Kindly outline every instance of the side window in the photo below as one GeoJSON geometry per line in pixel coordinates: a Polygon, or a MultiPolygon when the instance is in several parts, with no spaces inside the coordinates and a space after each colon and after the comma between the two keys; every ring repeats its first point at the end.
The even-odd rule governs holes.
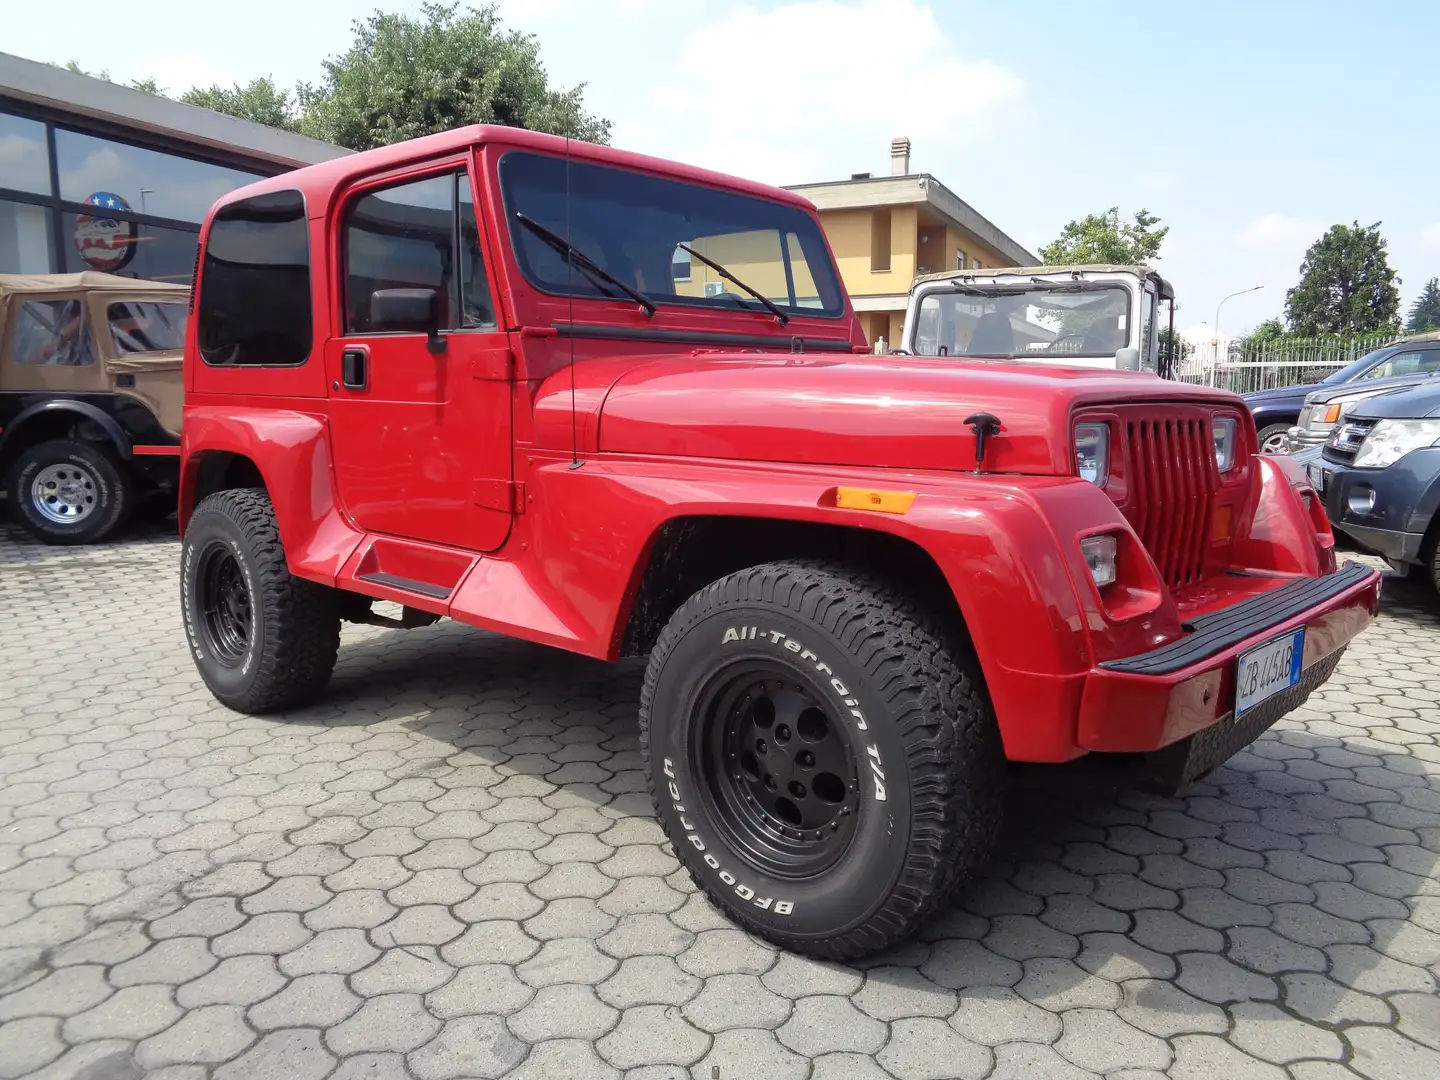
{"type": "Polygon", "coordinates": [[[472,193],[468,176],[464,172],[456,175],[458,200],[461,255],[460,270],[461,326],[468,328],[495,328],[497,322],[485,265],[472,193]]]}
{"type": "Polygon", "coordinates": [[[183,349],[187,314],[185,304],[131,301],[107,305],[107,320],[119,355],[156,351],[174,351],[183,349]]]}
{"type": "Polygon", "coordinates": [[[1440,349],[1402,351],[1395,354],[1363,375],[1362,380],[1378,379],[1416,374],[1432,373],[1440,368],[1440,349]]]}
{"type": "Polygon", "coordinates": [[[431,289],[437,294],[439,325],[442,329],[494,327],[495,317],[468,178],[464,172],[452,172],[367,193],[350,205],[344,219],[345,299],[346,331],[354,335],[392,330],[377,323],[373,310],[375,293],[399,289],[431,289]]]}
{"type": "Polygon", "coordinates": [[[54,366],[85,366],[94,364],[96,360],[86,322],[84,305],[79,299],[28,301],[20,306],[14,331],[13,358],[18,364],[54,366]]]}
{"type": "Polygon", "coordinates": [[[288,190],[259,195],[230,204],[216,212],[207,237],[199,282],[198,339],[201,358],[209,365],[293,366],[305,363],[312,345],[312,306],[307,222],[303,197],[299,191],[288,190]]]}

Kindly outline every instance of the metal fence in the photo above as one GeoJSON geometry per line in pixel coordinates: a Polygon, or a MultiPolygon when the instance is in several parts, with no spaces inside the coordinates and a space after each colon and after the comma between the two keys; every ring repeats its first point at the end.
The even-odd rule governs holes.
{"type": "Polygon", "coordinates": [[[1206,342],[1197,348],[1181,345],[1182,353],[1173,370],[1180,381],[1224,388],[1240,394],[1317,382],[1366,354],[1394,340],[1395,334],[1383,333],[1352,338],[1277,339],[1242,349],[1240,342],[1234,343],[1220,356],[1206,342]]]}

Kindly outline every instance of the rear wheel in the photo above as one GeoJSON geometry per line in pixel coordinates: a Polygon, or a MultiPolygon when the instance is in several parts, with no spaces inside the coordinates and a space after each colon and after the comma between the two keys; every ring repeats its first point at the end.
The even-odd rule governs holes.
{"type": "Polygon", "coordinates": [[[838,567],[798,562],[766,564],[724,577],[693,596],[672,618],[651,654],[640,705],[641,742],[660,820],[694,880],[734,921],[784,947],[822,957],[847,958],[876,951],[913,931],[990,853],[1000,823],[1003,756],[995,721],[979,671],[968,649],[891,586],[838,567]]]}
{"type": "Polygon", "coordinates": [[[191,649],[203,681],[220,702],[240,712],[261,713],[283,710],[312,701],[327,684],[337,658],[340,622],[334,589],[293,576],[288,570],[270,499],[262,489],[233,489],[211,495],[200,503],[187,525],[182,552],[182,612],[191,649]]]}
{"type": "Polygon", "coordinates": [[[67,545],[93,543],[107,538],[123,525],[131,510],[134,486],[128,472],[108,447],[77,440],[63,439],[44,442],[23,451],[12,465],[7,480],[7,491],[15,519],[34,537],[48,544],[67,545]]]}
{"type": "Polygon", "coordinates": [[[1282,423],[1266,425],[1257,432],[1257,439],[1261,453],[1270,454],[1280,454],[1289,452],[1288,432],[1291,425],[1282,423]]]}

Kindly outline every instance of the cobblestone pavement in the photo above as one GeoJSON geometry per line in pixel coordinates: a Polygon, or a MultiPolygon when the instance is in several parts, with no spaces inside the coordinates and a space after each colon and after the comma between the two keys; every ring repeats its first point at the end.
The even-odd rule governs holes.
{"type": "Polygon", "coordinates": [[[640,768],[635,719],[640,667],[613,667],[446,623],[406,633],[348,626],[329,703],[280,720],[247,718],[217,707],[194,674],[177,616],[176,543],[164,533],[91,550],[43,549],[0,532],[0,1077],[193,1080],[523,1077],[762,1080],[927,1077],[1152,1080],[1440,1078],[1440,603],[1405,583],[1390,583],[1384,613],[1313,702],[1181,800],[1047,780],[1044,797],[1018,792],[1002,854],[987,875],[914,940],[864,965],[823,964],[780,953],[734,929],[698,895],[661,838],[640,768]]]}

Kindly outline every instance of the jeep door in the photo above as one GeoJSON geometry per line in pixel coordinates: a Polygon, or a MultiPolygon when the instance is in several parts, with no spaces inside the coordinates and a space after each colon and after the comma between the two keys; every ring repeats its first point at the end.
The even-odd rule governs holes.
{"type": "Polygon", "coordinates": [[[330,419],[337,482],[347,511],[363,529],[476,550],[498,549],[508,535],[512,512],[510,378],[511,356],[506,335],[499,329],[467,156],[366,179],[345,194],[332,247],[337,271],[339,334],[327,342],[325,361],[331,396],[330,419]]]}

